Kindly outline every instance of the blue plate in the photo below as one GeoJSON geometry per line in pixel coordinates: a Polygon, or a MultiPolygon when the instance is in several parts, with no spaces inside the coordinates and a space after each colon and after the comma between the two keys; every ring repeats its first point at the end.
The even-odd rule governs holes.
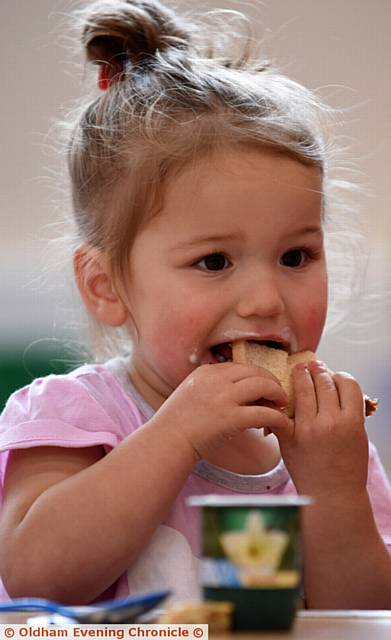
{"type": "Polygon", "coordinates": [[[147,612],[155,607],[170,595],[170,591],[163,591],[138,595],[120,599],[115,599],[91,605],[69,606],[48,600],[35,598],[21,598],[13,600],[12,602],[0,604],[0,612],[8,612],[17,611],[21,612],[42,611],[58,614],[65,617],[81,623],[93,624],[98,623],[117,623],[130,622],[134,621],[141,615],[147,612]]]}

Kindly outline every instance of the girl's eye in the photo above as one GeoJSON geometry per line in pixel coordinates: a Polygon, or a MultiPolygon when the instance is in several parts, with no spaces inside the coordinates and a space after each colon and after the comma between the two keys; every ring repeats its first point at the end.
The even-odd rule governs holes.
{"type": "Polygon", "coordinates": [[[223,270],[231,264],[224,254],[220,253],[213,253],[203,258],[196,263],[196,265],[207,271],[219,271],[223,270]]]}
{"type": "Polygon", "coordinates": [[[295,249],[285,252],[280,261],[281,265],[291,268],[296,268],[304,266],[307,262],[312,257],[311,252],[305,249],[295,249]]]}

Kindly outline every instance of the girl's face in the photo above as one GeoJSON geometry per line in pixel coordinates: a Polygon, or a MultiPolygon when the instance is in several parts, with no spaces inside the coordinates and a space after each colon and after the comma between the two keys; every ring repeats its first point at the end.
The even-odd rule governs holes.
{"type": "Polygon", "coordinates": [[[135,377],[143,380],[143,393],[156,408],[191,371],[201,364],[218,362],[230,357],[229,344],[241,338],[278,342],[290,352],[317,348],[325,321],[327,297],[327,281],[321,220],[321,180],[319,171],[285,155],[251,150],[235,150],[203,160],[194,167],[185,168],[167,187],[162,211],[139,232],[132,249],[127,290],[131,313],[138,335],[134,348],[133,364],[135,377]]]}

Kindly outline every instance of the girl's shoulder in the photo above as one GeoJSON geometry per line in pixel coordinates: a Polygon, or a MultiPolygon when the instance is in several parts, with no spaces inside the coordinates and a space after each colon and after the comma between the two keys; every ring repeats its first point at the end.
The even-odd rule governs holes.
{"type": "Polygon", "coordinates": [[[44,438],[46,444],[55,444],[66,446],[104,444],[110,447],[115,446],[127,435],[143,423],[144,419],[128,391],[120,381],[126,369],[126,362],[122,359],[116,359],[103,364],[85,364],[66,374],[57,375],[53,374],[33,380],[30,384],[14,392],[10,397],[0,418],[0,448],[5,448],[11,436],[14,443],[20,438],[24,442],[29,441],[29,446],[34,446],[34,441],[41,445],[44,438]]]}

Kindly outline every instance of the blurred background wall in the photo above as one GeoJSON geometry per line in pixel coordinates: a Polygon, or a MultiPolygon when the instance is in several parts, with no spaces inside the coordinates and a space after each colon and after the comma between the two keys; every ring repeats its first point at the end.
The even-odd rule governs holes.
{"type": "MultiPolygon", "coordinates": [[[[64,17],[76,3],[63,0],[20,1],[2,3],[0,74],[2,81],[1,95],[0,248],[0,402],[3,403],[11,388],[49,370],[61,370],[61,338],[74,340],[76,354],[82,334],[72,328],[67,310],[77,304],[77,297],[66,283],[70,270],[65,269],[61,258],[46,251],[47,239],[55,237],[61,210],[61,196],[55,189],[64,170],[63,159],[56,149],[56,135],[46,136],[53,124],[72,105],[72,101],[87,92],[86,76],[74,65],[66,48],[67,35],[63,29],[64,17]]],[[[366,245],[370,253],[365,292],[370,295],[365,305],[358,301],[349,308],[348,318],[338,330],[328,330],[318,352],[332,368],[351,371],[368,394],[382,398],[379,411],[367,424],[370,437],[380,448],[384,463],[391,477],[390,396],[391,355],[389,293],[391,286],[390,164],[389,151],[391,139],[391,1],[386,0],[271,0],[264,2],[202,1],[195,6],[190,0],[183,0],[175,5],[186,10],[214,8],[239,9],[249,14],[256,37],[264,39],[265,54],[274,56],[279,67],[312,89],[320,89],[323,97],[333,106],[345,108],[345,124],[337,132],[345,136],[366,191],[358,199],[366,217],[366,245]]]]}

